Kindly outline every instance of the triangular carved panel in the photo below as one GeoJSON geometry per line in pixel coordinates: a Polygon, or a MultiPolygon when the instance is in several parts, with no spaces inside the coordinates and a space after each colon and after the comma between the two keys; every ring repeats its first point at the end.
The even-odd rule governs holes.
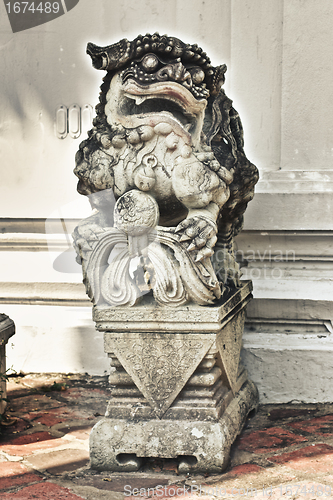
{"type": "Polygon", "coordinates": [[[159,418],[163,416],[213,344],[215,335],[185,335],[169,334],[152,334],[148,335],[139,333],[135,334],[131,333],[130,338],[125,336],[112,339],[114,353],[121,363],[126,371],[132,378],[135,384],[145,397],[159,418]]]}
{"type": "Polygon", "coordinates": [[[240,352],[242,347],[242,339],[244,324],[244,319],[245,315],[243,310],[238,315],[231,320],[218,334],[216,338],[216,343],[222,362],[222,367],[224,370],[231,389],[234,394],[237,380],[240,356],[240,352]]]}

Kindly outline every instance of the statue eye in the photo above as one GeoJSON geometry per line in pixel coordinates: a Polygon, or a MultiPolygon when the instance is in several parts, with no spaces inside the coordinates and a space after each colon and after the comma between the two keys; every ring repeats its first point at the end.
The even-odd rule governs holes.
{"type": "Polygon", "coordinates": [[[153,54],[147,54],[143,59],[141,63],[141,64],[145,71],[149,73],[155,71],[157,68],[159,64],[159,62],[157,56],[153,54]]]}
{"type": "Polygon", "coordinates": [[[194,68],[189,69],[189,71],[191,74],[193,83],[197,85],[201,83],[202,83],[205,78],[205,74],[203,70],[201,68],[197,67],[192,67],[194,68]]]}

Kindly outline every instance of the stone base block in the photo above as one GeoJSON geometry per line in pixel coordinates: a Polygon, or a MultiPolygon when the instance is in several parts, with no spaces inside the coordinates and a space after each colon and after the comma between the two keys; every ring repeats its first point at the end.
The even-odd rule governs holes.
{"type": "Polygon", "coordinates": [[[251,381],[247,380],[243,386],[230,402],[219,421],[202,421],[155,419],[143,420],[110,418],[105,417],[94,426],[90,436],[90,456],[92,468],[99,470],[126,471],[138,471],[144,457],[179,458],[179,472],[221,472],[227,467],[231,445],[241,431],[246,418],[251,411],[256,409],[258,401],[257,389],[251,381]]]}
{"type": "Polygon", "coordinates": [[[6,407],[6,353],[5,351],[6,345],[9,339],[15,332],[15,326],[13,321],[9,317],[4,314],[0,314],[0,415],[4,414],[6,407]]]}

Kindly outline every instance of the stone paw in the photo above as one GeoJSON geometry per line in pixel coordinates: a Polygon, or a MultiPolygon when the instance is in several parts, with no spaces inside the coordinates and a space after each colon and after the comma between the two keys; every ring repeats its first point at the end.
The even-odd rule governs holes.
{"type": "Polygon", "coordinates": [[[190,242],[187,248],[188,251],[195,252],[195,262],[198,262],[210,257],[213,255],[213,248],[217,240],[217,226],[213,221],[205,217],[199,216],[197,217],[190,217],[183,220],[176,228],[175,232],[180,233],[180,237],[179,241],[182,242],[188,241],[190,242]]]}
{"type": "Polygon", "coordinates": [[[73,245],[76,251],[77,255],[77,262],[81,264],[81,252],[87,250],[91,250],[93,244],[99,239],[98,235],[106,230],[102,228],[99,223],[98,215],[95,214],[80,222],[78,226],[75,229],[72,235],[73,239],[73,245]]]}

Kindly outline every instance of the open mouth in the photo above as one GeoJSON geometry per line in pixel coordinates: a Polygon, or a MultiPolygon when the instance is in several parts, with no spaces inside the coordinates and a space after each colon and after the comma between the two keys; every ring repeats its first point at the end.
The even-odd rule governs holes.
{"type": "Polygon", "coordinates": [[[178,121],[183,127],[187,131],[191,133],[195,126],[196,121],[196,117],[194,114],[190,113],[175,101],[163,97],[153,96],[141,96],[126,94],[120,105],[119,110],[124,116],[137,115],[165,114],[170,115],[178,121]]]}
{"type": "Polygon", "coordinates": [[[173,126],[176,133],[183,136],[186,143],[190,143],[196,147],[200,142],[201,134],[207,102],[206,98],[198,99],[184,86],[172,81],[156,82],[142,85],[130,77],[123,83],[120,73],[112,79],[106,102],[105,111],[109,124],[118,123],[131,129],[146,124],[153,127],[159,123],[166,122],[173,126]]]}
{"type": "Polygon", "coordinates": [[[149,85],[141,85],[132,79],[128,79],[122,86],[122,91],[123,97],[120,104],[119,110],[123,116],[164,114],[173,117],[187,131],[192,133],[197,123],[200,116],[202,116],[207,104],[206,99],[197,100],[192,93],[183,86],[173,82],[163,82],[153,83],[149,85]]]}

